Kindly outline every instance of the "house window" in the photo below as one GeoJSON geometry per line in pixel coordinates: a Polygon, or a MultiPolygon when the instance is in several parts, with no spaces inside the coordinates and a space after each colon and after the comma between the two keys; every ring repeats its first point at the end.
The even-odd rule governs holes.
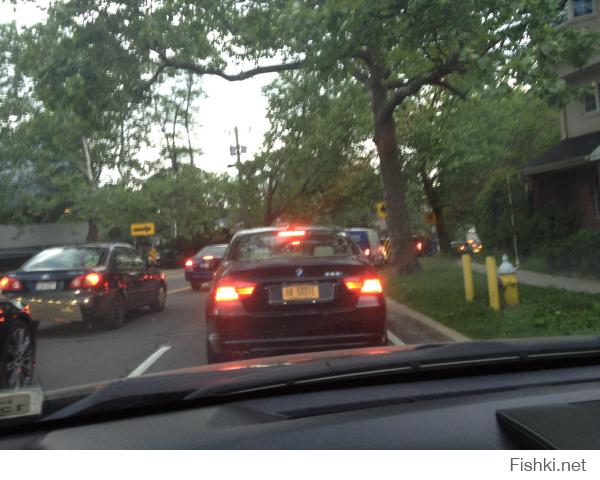
{"type": "Polygon", "coordinates": [[[572,13],[573,17],[578,17],[593,14],[594,12],[594,0],[572,0],[572,13]]]}
{"type": "Polygon", "coordinates": [[[592,191],[593,195],[593,201],[594,213],[595,217],[600,217],[600,176],[597,172],[593,177],[592,191]]]}
{"type": "Polygon", "coordinates": [[[600,110],[600,84],[596,83],[585,93],[583,101],[584,105],[584,111],[586,114],[596,112],[600,110]]]}

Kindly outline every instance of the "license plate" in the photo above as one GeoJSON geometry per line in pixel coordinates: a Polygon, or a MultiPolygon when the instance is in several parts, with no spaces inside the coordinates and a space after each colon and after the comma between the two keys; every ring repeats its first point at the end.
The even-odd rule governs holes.
{"type": "Polygon", "coordinates": [[[319,288],[318,284],[293,284],[287,285],[282,287],[282,300],[285,301],[308,300],[314,300],[319,299],[319,288]]]}
{"type": "Polygon", "coordinates": [[[200,264],[200,268],[207,269],[210,267],[210,263],[205,262],[200,264]]]}
{"type": "Polygon", "coordinates": [[[49,281],[45,282],[37,282],[36,286],[36,290],[56,290],[56,281],[49,281]]]}

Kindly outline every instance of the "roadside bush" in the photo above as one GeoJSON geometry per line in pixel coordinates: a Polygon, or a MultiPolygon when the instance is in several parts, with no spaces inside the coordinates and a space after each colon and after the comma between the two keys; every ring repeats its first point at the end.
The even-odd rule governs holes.
{"type": "Polygon", "coordinates": [[[567,237],[553,241],[548,243],[539,250],[539,254],[544,258],[550,267],[558,271],[569,272],[583,275],[600,276],[600,230],[580,230],[567,237]]]}
{"type": "MultiPolygon", "coordinates": [[[[556,203],[549,203],[540,208],[533,209],[530,204],[523,181],[519,174],[511,172],[511,186],[513,201],[513,210],[515,218],[515,230],[518,238],[519,250],[524,255],[541,252],[548,246],[553,245],[562,239],[570,237],[577,229],[576,216],[569,210],[556,203]]],[[[507,171],[500,171],[493,174],[475,200],[475,215],[477,231],[485,247],[494,250],[512,250],[512,230],[510,220],[510,211],[508,198],[507,171]]]]}

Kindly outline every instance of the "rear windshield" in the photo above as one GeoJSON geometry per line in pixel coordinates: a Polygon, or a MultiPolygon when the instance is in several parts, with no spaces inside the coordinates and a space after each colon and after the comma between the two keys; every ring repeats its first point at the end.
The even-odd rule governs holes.
{"type": "Polygon", "coordinates": [[[108,253],[106,248],[96,247],[57,247],[44,250],[33,257],[22,266],[21,270],[26,271],[55,270],[96,267],[104,264],[108,253]]]}
{"type": "Polygon", "coordinates": [[[196,255],[197,257],[210,255],[215,256],[221,257],[226,249],[228,245],[210,245],[212,246],[207,246],[200,250],[196,255]]]}
{"type": "Polygon", "coordinates": [[[370,247],[369,242],[368,235],[367,231],[351,231],[353,232],[348,232],[348,234],[363,250],[370,247]]]}
{"type": "Polygon", "coordinates": [[[354,243],[345,233],[329,232],[313,232],[307,231],[304,235],[290,236],[282,236],[277,232],[266,232],[241,236],[233,243],[231,252],[229,256],[229,260],[255,260],[285,257],[326,257],[359,255],[360,252],[354,243]]]}

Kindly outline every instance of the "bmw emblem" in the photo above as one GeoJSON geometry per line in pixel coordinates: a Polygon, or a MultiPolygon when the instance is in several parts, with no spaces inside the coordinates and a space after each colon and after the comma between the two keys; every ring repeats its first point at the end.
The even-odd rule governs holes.
{"type": "Polygon", "coordinates": [[[301,277],[303,274],[304,273],[302,268],[297,268],[295,271],[296,278],[297,277],[301,277]]]}

